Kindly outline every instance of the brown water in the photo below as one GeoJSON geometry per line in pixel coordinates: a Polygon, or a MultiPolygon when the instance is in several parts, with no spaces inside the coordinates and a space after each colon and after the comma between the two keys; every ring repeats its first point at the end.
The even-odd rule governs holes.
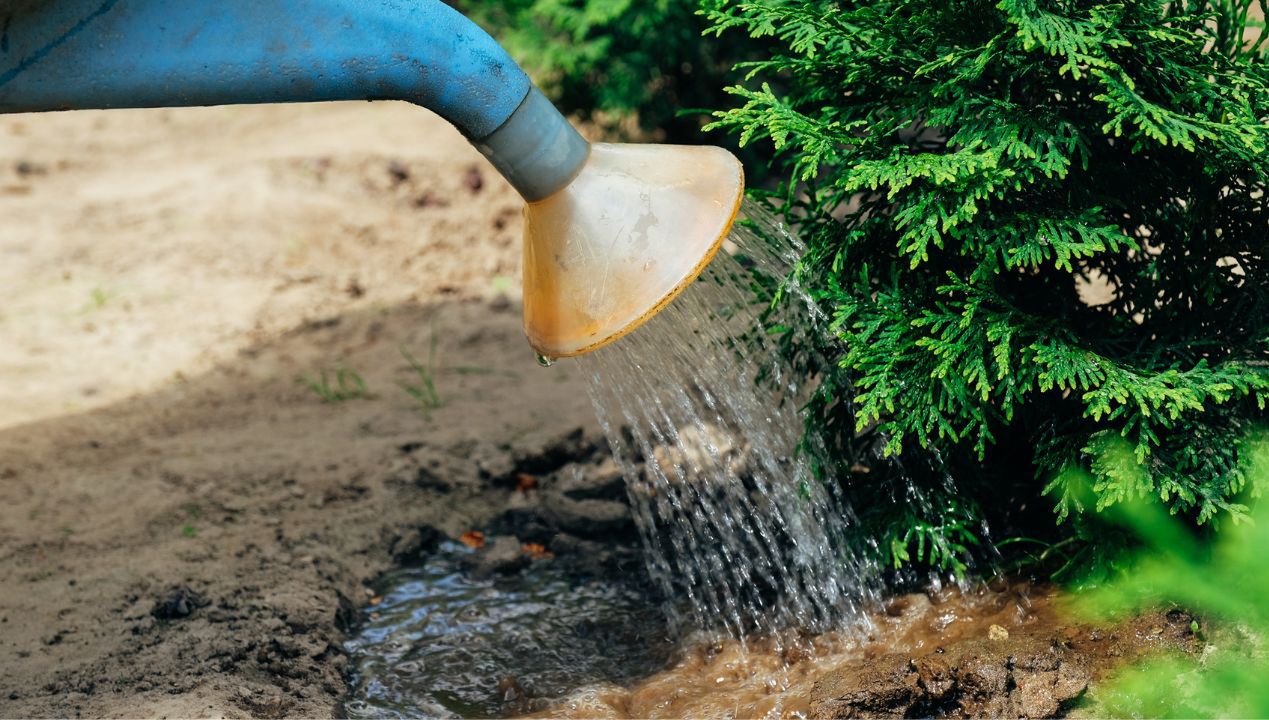
{"type": "Polygon", "coordinates": [[[1059,626],[1053,593],[1017,585],[995,591],[984,588],[894,597],[848,629],[814,635],[784,631],[776,636],[750,636],[744,640],[722,639],[699,632],[678,640],[671,639],[662,611],[638,588],[616,579],[580,581],[549,560],[536,562],[517,575],[476,579],[466,569],[471,549],[448,542],[422,565],[397,571],[381,579],[382,601],[362,609],[363,628],[347,645],[354,670],[344,712],[347,717],[474,717],[753,718],[806,717],[811,708],[814,684],[832,672],[860,673],[878,657],[897,651],[916,657],[966,639],[987,638],[993,624],[1013,633],[1050,631],[1059,626]]]}
{"type": "Polygon", "coordinates": [[[584,718],[796,718],[809,716],[816,682],[833,672],[860,674],[878,657],[898,651],[916,657],[965,640],[989,638],[993,624],[1013,633],[1041,633],[1059,626],[1054,594],[1049,591],[1031,591],[1025,586],[1014,586],[1000,593],[983,588],[968,592],[955,589],[939,595],[914,594],[891,598],[885,609],[869,614],[867,632],[851,630],[799,637],[792,641],[786,636],[775,642],[761,638],[707,642],[688,646],[671,667],[625,688],[607,682],[580,688],[537,717],[584,718]]]}

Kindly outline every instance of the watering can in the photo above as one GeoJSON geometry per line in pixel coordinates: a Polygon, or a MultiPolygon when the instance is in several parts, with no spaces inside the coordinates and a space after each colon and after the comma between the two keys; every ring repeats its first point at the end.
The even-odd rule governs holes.
{"type": "Polygon", "coordinates": [[[351,100],[404,100],[434,111],[456,126],[525,199],[524,326],[530,345],[546,359],[579,355],[610,343],[642,324],[692,282],[717,252],[736,217],[744,188],[740,162],[720,147],[588,143],[491,37],[455,10],[434,0],[0,0],[0,113],[351,100]]]}

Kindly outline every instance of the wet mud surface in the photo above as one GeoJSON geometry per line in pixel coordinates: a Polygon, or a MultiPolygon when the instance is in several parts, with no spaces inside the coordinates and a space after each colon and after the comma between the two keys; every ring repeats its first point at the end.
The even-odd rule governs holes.
{"type": "Polygon", "coordinates": [[[909,604],[901,615],[876,614],[870,632],[778,639],[750,639],[744,646],[731,641],[698,643],[681,649],[670,667],[630,685],[591,685],[551,704],[540,716],[578,718],[773,717],[851,718],[860,717],[1012,717],[1097,716],[1097,683],[1122,664],[1156,652],[1198,652],[1203,646],[1189,633],[1190,618],[1175,611],[1146,614],[1120,624],[1097,626],[1074,623],[1055,609],[1061,603],[1046,589],[1032,589],[1020,607],[1013,598],[989,591],[951,597],[934,606],[924,594],[901,599],[909,604]]]}
{"type": "Polygon", "coordinates": [[[1155,653],[1201,653],[1205,644],[1190,628],[1195,618],[1176,608],[1096,623],[1081,621],[1057,588],[1018,581],[893,596],[849,630],[814,636],[795,632],[736,641],[670,629],[660,620],[627,523],[615,519],[628,514],[603,450],[575,453],[571,462],[541,475],[520,474],[516,491],[482,534],[439,540],[410,567],[385,575],[375,587],[381,593],[361,609],[363,624],[349,643],[354,690],[346,710],[350,716],[551,717],[673,718],[680,717],[1012,717],[1097,716],[1096,687],[1113,669],[1155,653]],[[562,495],[596,502],[560,513],[562,495]]]}
{"type": "Polygon", "coordinates": [[[926,615],[905,634],[883,646],[865,649],[865,661],[834,669],[815,681],[810,696],[810,716],[818,718],[873,717],[1013,717],[1036,718],[1063,716],[1092,704],[1086,696],[1090,688],[1115,668],[1156,652],[1197,653],[1203,645],[1190,630],[1192,618],[1182,611],[1155,611],[1117,623],[1096,625],[1073,622],[1058,593],[1052,588],[1033,588],[1013,597],[983,589],[978,593],[957,596],[925,613],[918,609],[927,596],[910,596],[899,617],[909,613],[926,615]],[[939,629],[949,616],[962,615],[956,633],[939,629]]]}

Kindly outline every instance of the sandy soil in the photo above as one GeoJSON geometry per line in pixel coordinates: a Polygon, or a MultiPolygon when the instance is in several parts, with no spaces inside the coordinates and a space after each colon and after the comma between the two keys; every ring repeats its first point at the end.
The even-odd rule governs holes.
{"type": "Polygon", "coordinates": [[[518,301],[519,199],[452,128],[426,112],[400,103],[82,113],[0,117],[0,378],[0,716],[330,716],[345,687],[341,629],[373,577],[411,549],[411,530],[426,524],[456,534],[487,521],[520,467],[541,468],[576,429],[597,437],[581,379],[568,365],[539,369],[520,331],[518,301]],[[370,396],[328,404],[296,379],[343,367],[363,377],[370,396]],[[440,408],[422,409],[396,383],[418,381],[399,348],[427,363],[434,342],[440,408]]]}

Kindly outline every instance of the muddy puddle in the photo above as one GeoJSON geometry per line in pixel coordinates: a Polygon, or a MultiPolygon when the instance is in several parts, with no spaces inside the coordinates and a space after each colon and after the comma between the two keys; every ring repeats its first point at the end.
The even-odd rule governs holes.
{"type": "Polygon", "coordinates": [[[1088,686],[1124,661],[1158,650],[1194,651],[1198,643],[1189,633],[1191,618],[1180,611],[1149,613],[1109,628],[1072,622],[1057,590],[1021,582],[896,596],[869,614],[862,626],[834,633],[726,640],[694,636],[671,642],[660,606],[638,586],[615,578],[582,580],[549,558],[531,561],[516,573],[481,577],[472,560],[478,554],[457,543],[447,542],[421,566],[395,571],[380,580],[381,597],[363,609],[364,627],[348,644],[354,670],[351,694],[343,709],[348,717],[427,717],[704,718],[903,716],[993,716],[1048,717],[1067,713],[1083,704],[1088,686]]]}
{"type": "Polygon", "coordinates": [[[572,575],[559,564],[543,558],[518,573],[484,576],[472,566],[478,553],[458,543],[447,542],[421,566],[399,570],[382,577],[377,589],[382,594],[362,611],[364,627],[347,645],[355,671],[350,698],[343,706],[347,717],[500,717],[546,709],[550,700],[596,683],[632,683],[667,666],[672,648],[661,609],[638,588],[618,581],[585,580],[572,575]]]}
{"type": "MultiPolygon", "coordinates": [[[[555,703],[539,716],[573,718],[606,717],[635,718],[792,718],[857,715],[853,712],[837,713],[824,690],[838,675],[862,681],[859,695],[891,696],[894,689],[869,679],[868,670],[896,652],[907,658],[948,652],[945,648],[995,632],[1022,634],[1053,622],[1051,594],[1021,586],[995,593],[985,588],[975,592],[952,591],[896,597],[856,627],[813,636],[788,633],[780,637],[749,638],[745,640],[688,641],[667,668],[628,687],[612,685],[586,687],[555,703]]],[[[861,707],[866,716],[887,711],[880,707],[861,707]]]]}

